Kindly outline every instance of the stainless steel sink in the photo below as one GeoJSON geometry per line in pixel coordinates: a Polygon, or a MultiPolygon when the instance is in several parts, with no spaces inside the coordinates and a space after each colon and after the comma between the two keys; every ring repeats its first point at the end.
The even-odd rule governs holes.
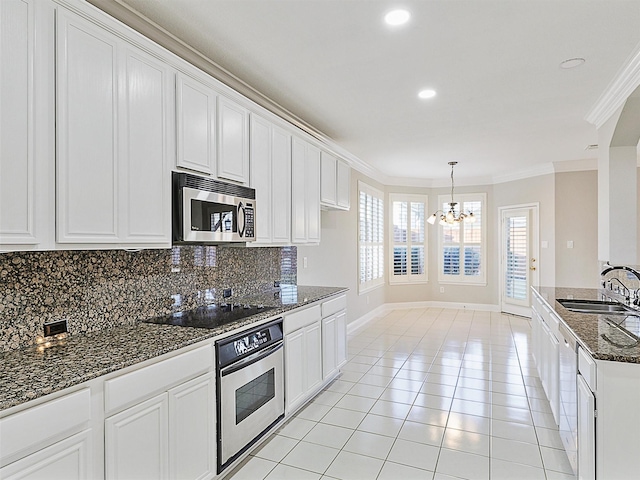
{"type": "Polygon", "coordinates": [[[562,299],[557,299],[566,309],[575,312],[583,313],[623,315],[636,314],[636,311],[620,303],[608,301],[588,300],[562,299]]]}

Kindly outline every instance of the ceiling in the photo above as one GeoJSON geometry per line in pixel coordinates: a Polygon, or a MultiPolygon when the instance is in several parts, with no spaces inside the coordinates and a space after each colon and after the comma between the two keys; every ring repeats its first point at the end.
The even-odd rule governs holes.
{"type": "Polygon", "coordinates": [[[434,181],[449,178],[449,161],[458,161],[456,179],[496,178],[536,170],[554,162],[592,160],[598,152],[584,147],[598,142],[596,128],[583,119],[640,42],[640,0],[229,0],[120,0],[185,42],[333,140],[384,175],[434,181]],[[413,15],[405,26],[392,28],[383,23],[384,14],[400,5],[413,15]],[[574,69],[560,69],[561,61],[576,57],[586,58],[586,63],[574,69]],[[437,90],[437,97],[420,101],[416,93],[425,87],[437,90]]]}

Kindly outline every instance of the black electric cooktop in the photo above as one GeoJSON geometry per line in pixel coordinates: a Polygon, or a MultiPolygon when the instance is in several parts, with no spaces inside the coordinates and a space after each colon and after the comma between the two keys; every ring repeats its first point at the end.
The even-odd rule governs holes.
{"type": "Polygon", "coordinates": [[[149,323],[180,326],[213,329],[244,318],[253,315],[274,309],[275,307],[259,305],[225,304],[214,304],[187,311],[174,313],[167,315],[144,320],[145,323],[149,323]]]}

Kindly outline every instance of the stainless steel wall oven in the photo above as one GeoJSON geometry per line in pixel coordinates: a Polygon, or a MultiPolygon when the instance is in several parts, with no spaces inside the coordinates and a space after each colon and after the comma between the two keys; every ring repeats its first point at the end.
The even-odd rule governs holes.
{"type": "Polygon", "coordinates": [[[284,379],[283,330],[282,317],[272,322],[221,340],[216,342],[217,406],[218,474],[260,438],[273,426],[284,417],[284,379]]]}

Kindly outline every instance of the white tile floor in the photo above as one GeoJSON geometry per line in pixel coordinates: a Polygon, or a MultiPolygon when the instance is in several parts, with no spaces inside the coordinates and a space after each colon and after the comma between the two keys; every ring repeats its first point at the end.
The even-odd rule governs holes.
{"type": "Polygon", "coordinates": [[[393,311],[371,323],[348,341],[349,360],[342,375],[232,472],[232,480],[317,479],[371,480],[450,479],[574,479],[530,353],[530,324],[526,319],[488,312],[426,308],[393,311]]]}

